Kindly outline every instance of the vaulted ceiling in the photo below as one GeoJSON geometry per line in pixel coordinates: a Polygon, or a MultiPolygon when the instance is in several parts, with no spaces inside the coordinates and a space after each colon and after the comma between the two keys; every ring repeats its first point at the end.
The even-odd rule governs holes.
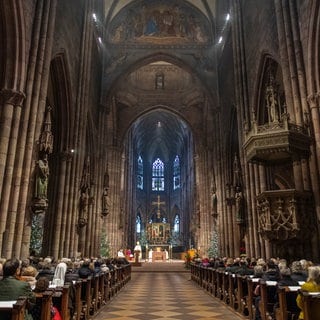
{"type": "Polygon", "coordinates": [[[208,120],[204,105],[208,91],[204,86],[214,83],[215,72],[214,55],[212,51],[213,45],[216,5],[216,0],[104,0],[104,18],[105,28],[104,39],[106,43],[104,61],[103,86],[108,94],[113,94],[118,104],[118,131],[122,141],[131,124],[137,151],[147,157],[151,162],[153,157],[163,157],[167,160],[174,155],[183,153],[190,137],[190,129],[194,134],[197,129],[200,136],[205,126],[204,122],[208,120]],[[161,23],[156,34],[147,29],[153,18],[157,17],[157,23],[161,23]],[[171,23],[171,31],[165,27],[171,23]]]}
{"type": "MultiPolygon", "coordinates": [[[[135,2],[137,2],[137,0],[104,0],[105,4],[105,16],[107,19],[107,21],[111,21],[115,16],[118,12],[126,6],[135,2]]],[[[202,12],[208,19],[208,20],[212,20],[214,18],[214,14],[216,11],[216,1],[218,0],[185,0],[180,2],[185,2],[191,4],[202,12]]]]}

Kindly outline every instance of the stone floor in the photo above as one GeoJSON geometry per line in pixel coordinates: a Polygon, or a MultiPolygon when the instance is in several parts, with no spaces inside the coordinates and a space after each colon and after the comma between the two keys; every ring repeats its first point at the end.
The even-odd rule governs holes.
{"type": "Polygon", "coordinates": [[[154,263],[143,263],[141,267],[132,267],[132,280],[95,316],[94,320],[105,320],[109,319],[118,320],[122,319],[141,320],[174,319],[178,320],[209,319],[216,319],[231,320],[244,319],[216,299],[212,297],[191,281],[189,272],[184,267],[183,262],[158,262],[154,263]]]}

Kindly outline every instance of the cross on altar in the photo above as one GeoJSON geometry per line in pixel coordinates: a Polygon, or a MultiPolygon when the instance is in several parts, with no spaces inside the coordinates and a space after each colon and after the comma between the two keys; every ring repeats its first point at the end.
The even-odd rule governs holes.
{"type": "Polygon", "coordinates": [[[157,202],[152,202],[152,205],[156,205],[158,206],[157,213],[157,218],[160,218],[161,214],[160,209],[160,205],[164,205],[165,204],[164,200],[163,202],[160,201],[160,197],[158,194],[157,199],[158,199],[157,202]]]}

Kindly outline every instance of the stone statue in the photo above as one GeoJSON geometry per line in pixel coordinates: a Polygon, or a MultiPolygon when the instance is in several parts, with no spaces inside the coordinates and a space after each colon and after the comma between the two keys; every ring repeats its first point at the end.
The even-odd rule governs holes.
{"type": "Polygon", "coordinates": [[[212,191],[212,214],[215,215],[217,214],[217,196],[215,191],[212,191]]]}
{"type": "Polygon", "coordinates": [[[80,185],[80,189],[79,210],[79,226],[82,227],[86,225],[88,220],[88,207],[89,203],[90,185],[90,161],[89,157],[88,157],[84,165],[83,172],[80,185]]]}
{"type": "Polygon", "coordinates": [[[244,219],[244,215],[243,200],[243,195],[241,190],[238,186],[236,189],[235,197],[236,213],[236,219],[238,223],[242,223],[244,219]]]}
{"type": "Polygon", "coordinates": [[[109,214],[110,202],[110,198],[108,194],[108,188],[105,188],[102,195],[102,213],[103,215],[107,215],[109,214]]]}
{"type": "Polygon", "coordinates": [[[48,183],[49,171],[49,167],[47,158],[47,154],[44,154],[43,159],[39,159],[37,163],[36,174],[35,194],[35,198],[40,199],[47,199],[47,191],[48,183]]]}

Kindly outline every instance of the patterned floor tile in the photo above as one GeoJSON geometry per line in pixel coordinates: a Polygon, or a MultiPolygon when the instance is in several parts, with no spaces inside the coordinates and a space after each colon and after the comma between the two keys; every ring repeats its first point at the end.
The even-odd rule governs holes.
{"type": "Polygon", "coordinates": [[[190,280],[190,275],[185,272],[170,272],[170,268],[167,272],[157,272],[155,266],[148,265],[150,272],[133,272],[131,281],[105,306],[99,311],[93,320],[105,320],[109,319],[116,320],[160,320],[164,319],[169,320],[195,320],[207,319],[239,320],[244,318],[235,313],[218,300],[212,297],[190,280]]]}

